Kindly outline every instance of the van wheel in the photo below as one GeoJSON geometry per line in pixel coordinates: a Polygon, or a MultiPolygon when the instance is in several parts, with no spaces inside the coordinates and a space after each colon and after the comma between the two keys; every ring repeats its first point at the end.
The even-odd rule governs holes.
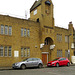
{"type": "Polygon", "coordinates": [[[42,68],[42,64],[39,64],[38,67],[41,68],[42,68]]]}
{"type": "Polygon", "coordinates": [[[56,63],[56,67],[59,67],[59,63],[56,63]]]}
{"type": "Polygon", "coordinates": [[[23,63],[21,66],[21,70],[22,68],[23,70],[27,68],[26,67],[23,63]]]}

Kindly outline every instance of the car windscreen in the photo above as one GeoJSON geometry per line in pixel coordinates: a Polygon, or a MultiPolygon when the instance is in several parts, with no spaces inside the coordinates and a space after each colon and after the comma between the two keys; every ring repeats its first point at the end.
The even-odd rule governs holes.
{"type": "Polygon", "coordinates": [[[52,61],[55,61],[59,59],[60,58],[57,58],[52,61]]]}
{"type": "Polygon", "coordinates": [[[29,58],[22,60],[25,61],[29,58]]]}

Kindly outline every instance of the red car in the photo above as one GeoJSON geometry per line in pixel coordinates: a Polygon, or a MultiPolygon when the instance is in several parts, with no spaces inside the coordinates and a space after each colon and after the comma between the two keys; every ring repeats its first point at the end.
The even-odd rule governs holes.
{"type": "Polygon", "coordinates": [[[54,60],[47,63],[47,67],[54,66],[58,67],[61,66],[70,66],[70,62],[67,58],[61,57],[55,59],[54,60]]]}

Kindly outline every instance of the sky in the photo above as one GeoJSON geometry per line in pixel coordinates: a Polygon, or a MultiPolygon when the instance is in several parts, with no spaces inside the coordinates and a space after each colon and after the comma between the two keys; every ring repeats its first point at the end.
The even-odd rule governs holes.
{"type": "MultiPolygon", "coordinates": [[[[68,28],[69,21],[70,23],[72,21],[74,29],[75,29],[75,0],[52,0],[54,7],[54,12],[55,26],[61,27],[64,28],[68,28]]],[[[3,15],[7,15],[19,18],[21,18],[25,19],[26,18],[25,13],[28,15],[27,17],[29,17],[29,11],[29,10],[35,1],[36,0],[0,0],[0,14],[3,15]]]]}

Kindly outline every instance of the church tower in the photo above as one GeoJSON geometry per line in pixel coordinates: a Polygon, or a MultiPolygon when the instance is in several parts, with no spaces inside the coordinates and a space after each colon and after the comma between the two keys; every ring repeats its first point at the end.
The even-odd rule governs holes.
{"type": "Polygon", "coordinates": [[[35,1],[35,2],[31,8],[30,11],[30,19],[35,21],[40,22],[42,27],[45,26],[53,28],[54,27],[54,23],[53,12],[53,4],[51,0],[37,0],[39,1],[35,1]]]}

